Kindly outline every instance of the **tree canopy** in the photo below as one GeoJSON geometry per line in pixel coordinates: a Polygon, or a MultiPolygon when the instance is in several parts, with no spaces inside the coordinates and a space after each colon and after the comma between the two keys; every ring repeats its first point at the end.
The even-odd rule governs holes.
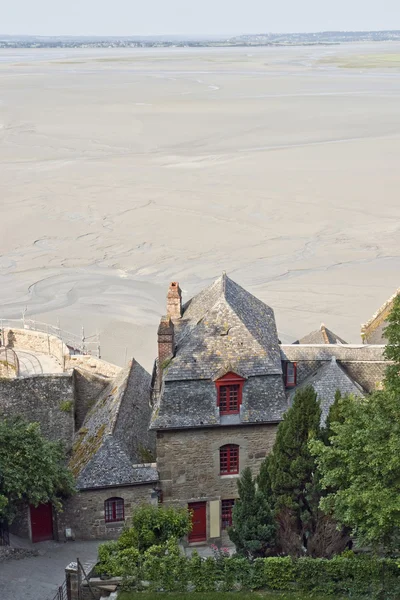
{"type": "Polygon", "coordinates": [[[351,528],[353,534],[360,542],[375,545],[393,546],[396,530],[400,525],[400,404],[397,395],[387,392],[376,392],[366,399],[343,397],[341,410],[344,420],[331,423],[332,433],[329,446],[319,441],[311,441],[310,446],[315,456],[321,477],[321,485],[326,491],[326,495],[321,501],[321,508],[341,523],[351,528]]]}
{"type": "Polygon", "coordinates": [[[321,485],[327,493],[321,501],[321,508],[328,513],[333,515],[337,521],[351,528],[353,534],[359,542],[389,548],[399,548],[398,533],[400,529],[400,295],[395,300],[384,331],[387,341],[385,357],[392,362],[387,366],[384,382],[384,389],[373,393],[364,399],[349,397],[341,398],[336,408],[340,414],[329,426],[329,445],[314,440],[309,445],[315,457],[321,477],[321,485]]]}
{"type": "Polygon", "coordinates": [[[0,520],[6,520],[11,523],[16,514],[18,507],[21,503],[32,504],[36,506],[41,503],[52,502],[56,507],[60,507],[60,497],[69,495],[74,492],[75,488],[73,476],[65,466],[65,454],[61,443],[48,441],[42,436],[39,423],[29,423],[18,417],[16,418],[0,420],[0,520]]]}
{"type": "Polygon", "coordinates": [[[268,499],[263,490],[259,488],[252,476],[251,470],[247,467],[242,472],[238,484],[239,499],[237,499],[233,508],[232,527],[228,530],[229,536],[236,546],[237,553],[249,557],[258,557],[267,556],[275,547],[275,532],[276,528],[272,511],[268,499]]]}
{"type": "Polygon", "coordinates": [[[271,454],[267,459],[270,484],[275,507],[277,513],[283,509],[289,510],[293,518],[294,526],[304,545],[313,528],[312,522],[318,506],[319,497],[316,498],[315,461],[309,450],[308,443],[311,438],[315,437],[319,438],[321,434],[320,424],[321,412],[316,393],[311,386],[298,389],[295,395],[292,407],[288,410],[279,426],[275,443],[271,454]]]}

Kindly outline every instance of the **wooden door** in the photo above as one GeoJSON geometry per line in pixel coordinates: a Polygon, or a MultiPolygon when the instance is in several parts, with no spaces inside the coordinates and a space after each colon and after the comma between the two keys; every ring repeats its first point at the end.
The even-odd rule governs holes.
{"type": "Polygon", "coordinates": [[[192,514],[192,530],[189,535],[189,542],[199,542],[206,541],[207,536],[206,531],[207,524],[206,515],[206,502],[198,502],[194,503],[190,503],[188,506],[192,514]]]}
{"type": "Polygon", "coordinates": [[[30,506],[30,516],[32,540],[34,543],[53,539],[53,522],[52,507],[51,502],[47,504],[40,504],[38,507],[30,506]]]}

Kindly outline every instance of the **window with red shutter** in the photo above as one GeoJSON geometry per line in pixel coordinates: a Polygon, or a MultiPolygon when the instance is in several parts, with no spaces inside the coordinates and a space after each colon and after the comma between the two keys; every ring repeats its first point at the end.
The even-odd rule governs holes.
{"type": "Polygon", "coordinates": [[[239,473],[239,446],[237,445],[231,444],[220,447],[220,475],[237,474],[239,473]]]}
{"type": "Polygon", "coordinates": [[[116,498],[110,498],[105,501],[104,509],[105,515],[105,522],[108,523],[113,522],[124,521],[124,500],[121,498],[114,497],[116,498]]]}
{"type": "Polygon", "coordinates": [[[242,401],[242,391],[245,379],[231,372],[230,372],[215,382],[217,389],[217,404],[219,407],[220,415],[239,414],[242,401]]]}
{"type": "Polygon", "coordinates": [[[230,499],[226,500],[222,500],[221,513],[221,528],[224,530],[231,526],[232,526],[232,510],[235,503],[235,499],[230,499]]]}

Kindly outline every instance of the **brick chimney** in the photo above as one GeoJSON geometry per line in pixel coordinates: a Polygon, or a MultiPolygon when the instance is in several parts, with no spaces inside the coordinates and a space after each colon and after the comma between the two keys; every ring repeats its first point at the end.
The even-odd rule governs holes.
{"type": "Polygon", "coordinates": [[[160,321],[160,324],[158,330],[158,354],[159,366],[161,370],[163,363],[169,359],[173,357],[175,348],[174,337],[174,326],[170,317],[171,316],[163,316],[160,321]]]}
{"type": "Polygon", "coordinates": [[[178,282],[171,282],[168,290],[167,299],[167,315],[173,319],[177,319],[181,318],[182,314],[182,305],[181,290],[178,282]]]}

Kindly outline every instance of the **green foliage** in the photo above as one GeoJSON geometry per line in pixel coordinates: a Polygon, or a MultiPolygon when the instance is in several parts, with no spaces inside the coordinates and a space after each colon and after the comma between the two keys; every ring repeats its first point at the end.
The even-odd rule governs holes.
{"type": "Polygon", "coordinates": [[[44,503],[52,502],[57,509],[61,509],[60,497],[66,496],[75,492],[74,478],[65,466],[65,454],[61,444],[48,441],[41,435],[39,423],[28,423],[21,418],[16,418],[0,420],[0,517],[11,523],[16,514],[18,507],[21,503],[37,505],[44,503]]]}
{"type": "MultiPolygon", "coordinates": [[[[263,600],[327,600],[328,596],[324,596],[298,592],[290,592],[286,593],[276,592],[267,592],[254,594],[253,592],[240,592],[240,597],[237,592],[225,592],[210,592],[202,593],[188,592],[184,593],[174,592],[170,593],[166,592],[162,594],[162,600],[254,600],[258,599],[263,600]]],[[[126,591],[119,594],[118,600],[160,600],[160,594],[157,592],[151,593],[146,593],[144,597],[141,592],[126,591]]],[[[339,597],[335,600],[341,600],[339,597]]]]}
{"type": "Polygon", "coordinates": [[[400,395],[400,294],[395,299],[390,313],[387,319],[387,325],[384,330],[384,334],[387,340],[387,343],[384,354],[386,359],[395,363],[387,366],[384,384],[386,390],[391,391],[400,395]]]}
{"type": "Polygon", "coordinates": [[[132,517],[132,527],[125,528],[117,541],[103,543],[99,546],[97,572],[117,576],[123,576],[131,581],[136,582],[143,567],[143,560],[151,561],[150,559],[158,560],[166,555],[176,555],[177,541],[189,532],[191,527],[191,518],[187,509],[147,505],[143,505],[136,510],[132,517]]]}
{"type": "Polygon", "coordinates": [[[400,396],[390,391],[374,393],[366,399],[348,397],[343,399],[341,408],[343,420],[331,423],[332,433],[329,446],[319,441],[312,441],[309,446],[315,456],[321,476],[321,484],[328,494],[321,501],[321,506],[324,511],[333,515],[337,521],[351,528],[358,542],[378,546],[383,544],[386,548],[399,548],[397,537],[400,525],[400,396]]]}
{"type": "Polygon", "coordinates": [[[132,520],[132,527],[137,533],[137,546],[140,551],[144,551],[154,545],[161,545],[172,539],[180,540],[184,536],[190,532],[192,526],[190,512],[185,508],[179,508],[147,505],[143,505],[133,513],[132,520]]]}
{"type": "Polygon", "coordinates": [[[287,538],[287,533],[283,534],[283,529],[280,524],[280,543],[284,552],[297,554],[301,553],[301,545],[306,546],[309,538],[314,532],[318,513],[319,495],[318,479],[316,473],[315,461],[309,450],[308,444],[310,439],[321,437],[320,422],[321,412],[315,391],[310,386],[297,390],[292,407],[288,410],[279,426],[275,443],[272,451],[261,468],[268,471],[269,483],[264,474],[262,477],[263,485],[270,485],[276,514],[285,514],[290,524],[289,528],[298,539],[297,544],[287,538]]]}
{"type": "Polygon", "coordinates": [[[65,400],[60,403],[59,407],[62,412],[69,413],[72,411],[74,403],[70,400],[65,400]]]}
{"type": "Polygon", "coordinates": [[[264,561],[265,586],[273,590],[290,590],[293,586],[293,581],[295,577],[295,564],[290,557],[272,557],[264,561]]]}
{"type": "Polygon", "coordinates": [[[312,387],[308,386],[297,391],[292,406],[286,413],[282,422],[279,426],[275,443],[271,454],[268,458],[268,468],[272,491],[277,507],[285,507],[293,509],[298,513],[299,517],[308,504],[307,499],[309,488],[313,482],[313,474],[315,470],[315,462],[308,448],[309,439],[320,437],[320,424],[321,412],[315,391],[312,387]]]}
{"type": "Polygon", "coordinates": [[[301,598],[303,593],[309,594],[318,600],[323,594],[335,598],[342,597],[361,597],[370,600],[377,598],[398,599],[400,590],[400,571],[394,559],[378,559],[371,557],[353,557],[349,558],[338,556],[330,560],[324,559],[301,558],[293,561],[290,557],[273,557],[251,561],[239,556],[226,557],[219,563],[211,557],[203,559],[195,551],[190,558],[180,554],[177,545],[164,546],[150,549],[145,553],[139,576],[137,576],[137,561],[133,566],[137,577],[131,579],[134,588],[140,587],[139,580],[144,579],[150,582],[149,591],[180,592],[189,591],[194,594],[223,593],[231,591],[239,591],[242,599],[246,590],[257,590],[283,592],[296,591],[295,599],[301,598]]]}
{"type": "Polygon", "coordinates": [[[267,497],[263,490],[258,488],[249,468],[245,468],[242,472],[238,484],[239,499],[235,502],[232,515],[232,526],[228,531],[229,536],[235,545],[239,555],[250,557],[266,556],[271,553],[275,546],[275,525],[272,510],[267,497]]]}

